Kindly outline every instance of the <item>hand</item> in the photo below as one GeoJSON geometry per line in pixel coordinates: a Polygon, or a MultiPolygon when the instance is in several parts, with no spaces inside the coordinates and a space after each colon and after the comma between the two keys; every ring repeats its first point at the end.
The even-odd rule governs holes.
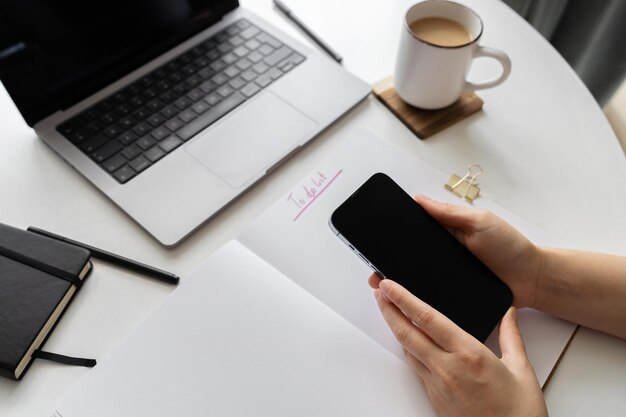
{"type": "Polygon", "coordinates": [[[446,228],[463,244],[508,285],[514,296],[513,304],[518,307],[533,307],[536,297],[537,279],[542,262],[539,249],[522,234],[499,217],[486,210],[463,207],[431,200],[424,196],[416,196],[416,201],[431,215],[446,228]]]}
{"type": "Polygon", "coordinates": [[[375,287],[374,292],[384,318],[403,347],[409,362],[422,380],[435,410],[440,417],[548,417],[547,411],[543,396],[533,369],[527,358],[523,341],[517,325],[515,307],[511,307],[502,320],[499,330],[499,340],[503,358],[498,358],[485,346],[437,311],[414,296],[397,283],[386,279],[382,281],[370,281],[375,287]]]}

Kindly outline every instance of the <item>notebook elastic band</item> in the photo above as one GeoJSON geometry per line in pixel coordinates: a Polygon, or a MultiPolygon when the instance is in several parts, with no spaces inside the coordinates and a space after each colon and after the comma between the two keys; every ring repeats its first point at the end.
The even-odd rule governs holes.
{"type": "Polygon", "coordinates": [[[78,288],[80,288],[82,281],[76,276],[60,269],[37,260],[4,247],[0,245],[0,255],[11,259],[17,262],[22,263],[66,281],[70,282],[78,288]]]}
{"type": "Polygon", "coordinates": [[[96,360],[92,359],[72,357],[55,353],[43,351],[38,349],[33,352],[32,357],[51,361],[63,364],[79,366],[92,368],[96,365],[96,360]]]}

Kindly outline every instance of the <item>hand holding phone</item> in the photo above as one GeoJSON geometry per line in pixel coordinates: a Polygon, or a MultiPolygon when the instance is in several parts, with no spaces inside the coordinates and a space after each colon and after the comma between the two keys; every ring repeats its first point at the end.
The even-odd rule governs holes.
{"type": "Polygon", "coordinates": [[[499,278],[431,216],[410,196],[390,178],[386,174],[378,173],[372,176],[335,210],[331,216],[329,223],[333,232],[347,244],[351,249],[384,278],[389,278],[399,283],[415,295],[442,313],[466,331],[481,341],[485,340],[512,303],[512,292],[499,278]]]}

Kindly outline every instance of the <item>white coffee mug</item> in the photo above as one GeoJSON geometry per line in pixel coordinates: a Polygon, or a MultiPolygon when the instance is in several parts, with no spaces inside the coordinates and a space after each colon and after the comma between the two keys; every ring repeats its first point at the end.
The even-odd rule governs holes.
{"type": "Polygon", "coordinates": [[[490,88],[498,85],[507,79],[511,70],[511,61],[505,52],[496,49],[477,45],[483,32],[483,24],[479,16],[466,6],[448,0],[427,0],[411,6],[405,15],[394,75],[394,82],[397,93],[407,103],[423,109],[437,109],[452,105],[464,92],[490,88]],[[460,24],[470,33],[470,42],[454,47],[436,45],[420,39],[410,29],[411,22],[430,17],[436,17],[448,19],[460,24]],[[491,57],[499,61],[502,66],[502,74],[498,77],[478,84],[465,81],[473,60],[478,57],[491,57]]]}

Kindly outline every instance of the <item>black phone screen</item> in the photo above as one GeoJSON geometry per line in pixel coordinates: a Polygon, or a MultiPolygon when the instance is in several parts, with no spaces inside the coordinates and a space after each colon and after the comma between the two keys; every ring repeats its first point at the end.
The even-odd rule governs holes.
{"type": "Polygon", "coordinates": [[[412,293],[442,313],[483,343],[512,303],[512,293],[506,285],[474,255],[431,216],[395,182],[385,174],[377,173],[372,176],[333,212],[330,221],[336,232],[382,276],[396,281],[412,293]]]}

